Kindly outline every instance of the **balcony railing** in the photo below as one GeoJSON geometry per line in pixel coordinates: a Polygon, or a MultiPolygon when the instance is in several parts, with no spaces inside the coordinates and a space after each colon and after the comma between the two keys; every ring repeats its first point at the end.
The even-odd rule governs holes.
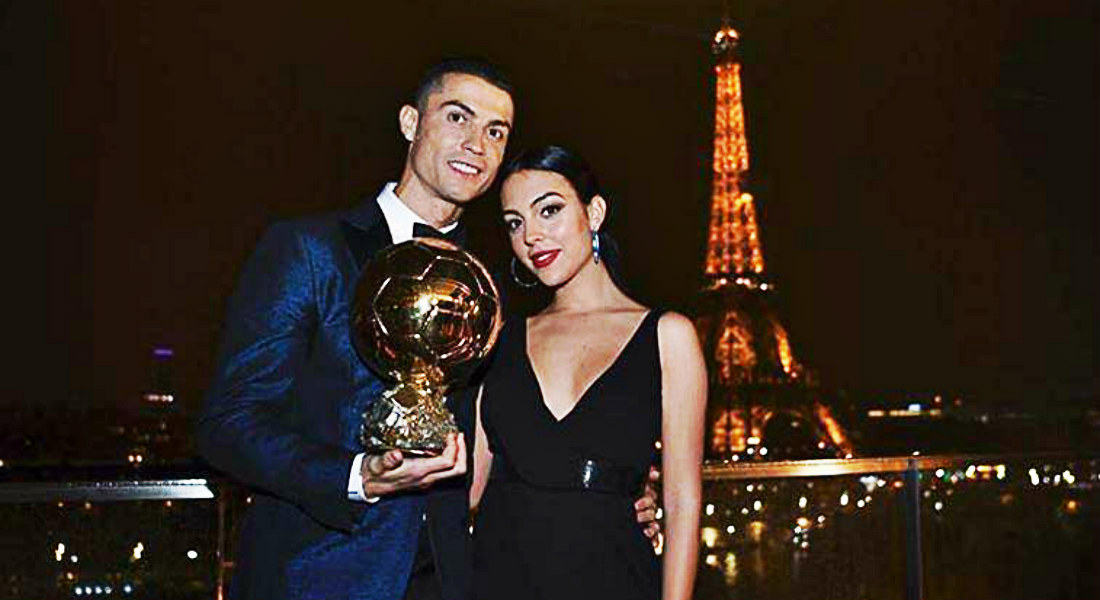
{"type": "MultiPolygon", "coordinates": [[[[742,463],[706,466],[697,599],[750,598],[960,600],[1100,597],[1095,573],[1100,569],[1100,520],[1100,457],[1059,455],[965,456],[955,455],[742,463]]],[[[250,499],[244,490],[200,472],[177,478],[140,477],[128,470],[129,477],[101,477],[95,481],[0,481],[0,596],[18,598],[130,597],[135,598],[222,598],[232,570],[235,529],[250,499]]]]}
{"type": "MultiPolygon", "coordinates": [[[[174,599],[223,598],[231,563],[234,518],[247,500],[238,488],[209,478],[199,471],[182,478],[143,477],[138,470],[118,468],[114,477],[97,480],[0,482],[0,531],[4,532],[0,546],[0,597],[23,598],[50,598],[105,597],[174,599]]],[[[97,469],[99,475],[105,476],[109,470],[97,469]]]]}

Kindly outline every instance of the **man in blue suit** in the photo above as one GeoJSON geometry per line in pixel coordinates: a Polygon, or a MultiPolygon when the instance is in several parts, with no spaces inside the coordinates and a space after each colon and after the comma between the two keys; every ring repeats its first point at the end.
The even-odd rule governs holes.
{"type": "Polygon", "coordinates": [[[364,408],[382,392],[384,384],[360,363],[349,342],[349,305],[358,272],[377,250],[417,235],[439,234],[461,243],[465,234],[458,220],[466,204],[487,191],[502,160],[513,121],[511,87],[491,66],[475,60],[442,62],[427,73],[412,103],[399,109],[399,125],[410,145],[401,178],[351,210],[278,224],[267,230],[244,268],[230,304],[215,377],[196,431],[200,453],[214,466],[255,489],[254,500],[242,529],[230,597],[251,600],[328,599],[397,600],[403,598],[467,600],[470,587],[466,474],[474,420],[469,390],[453,393],[448,403],[464,435],[452,437],[440,457],[409,458],[396,451],[377,456],[360,455],[358,433],[364,408]]]}
{"type": "MultiPolygon", "coordinates": [[[[436,64],[423,78],[413,102],[400,108],[398,125],[409,146],[401,178],[351,210],[277,224],[265,233],[244,268],[230,304],[217,369],[197,430],[199,450],[210,463],[256,490],[241,535],[230,597],[240,600],[469,600],[471,585],[466,468],[472,459],[465,440],[474,438],[473,391],[457,390],[447,401],[461,431],[437,458],[408,458],[395,451],[376,456],[361,455],[358,434],[364,409],[384,390],[384,384],[359,361],[350,343],[349,307],[359,270],[379,249],[417,236],[441,235],[461,244],[466,236],[459,219],[466,204],[487,191],[501,163],[514,118],[510,84],[492,67],[480,61],[456,60],[436,64]]],[[[654,504],[651,494],[635,504],[640,520],[653,535],[654,504]]]]}

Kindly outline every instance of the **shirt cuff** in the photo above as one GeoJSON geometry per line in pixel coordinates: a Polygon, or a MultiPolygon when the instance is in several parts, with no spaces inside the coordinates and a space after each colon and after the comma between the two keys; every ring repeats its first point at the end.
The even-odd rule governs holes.
{"type": "Polygon", "coordinates": [[[354,457],[350,472],[348,483],[347,494],[348,499],[357,502],[376,503],[380,498],[377,496],[367,496],[364,489],[361,473],[362,463],[365,457],[365,453],[359,453],[354,457]]]}

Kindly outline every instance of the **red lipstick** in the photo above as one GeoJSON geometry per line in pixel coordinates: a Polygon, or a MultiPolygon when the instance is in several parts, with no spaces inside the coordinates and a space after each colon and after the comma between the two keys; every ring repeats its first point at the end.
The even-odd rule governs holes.
{"type": "Polygon", "coordinates": [[[550,265],[557,258],[561,251],[559,250],[551,250],[549,251],[543,251],[534,253],[530,255],[530,259],[535,268],[542,269],[550,265]]]}

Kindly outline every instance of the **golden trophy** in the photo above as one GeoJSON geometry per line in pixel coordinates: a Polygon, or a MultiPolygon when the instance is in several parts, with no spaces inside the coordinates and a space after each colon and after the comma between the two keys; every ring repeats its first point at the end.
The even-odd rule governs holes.
{"type": "Polygon", "coordinates": [[[453,416],[445,406],[446,388],[469,378],[494,346],[503,321],[498,291],[486,268],[473,256],[452,243],[438,238],[418,238],[386,248],[374,256],[357,281],[350,319],[352,342],[361,360],[378,374],[396,382],[366,409],[360,437],[367,453],[381,453],[395,448],[413,456],[432,456],[443,451],[448,433],[458,433],[453,416]]]}

